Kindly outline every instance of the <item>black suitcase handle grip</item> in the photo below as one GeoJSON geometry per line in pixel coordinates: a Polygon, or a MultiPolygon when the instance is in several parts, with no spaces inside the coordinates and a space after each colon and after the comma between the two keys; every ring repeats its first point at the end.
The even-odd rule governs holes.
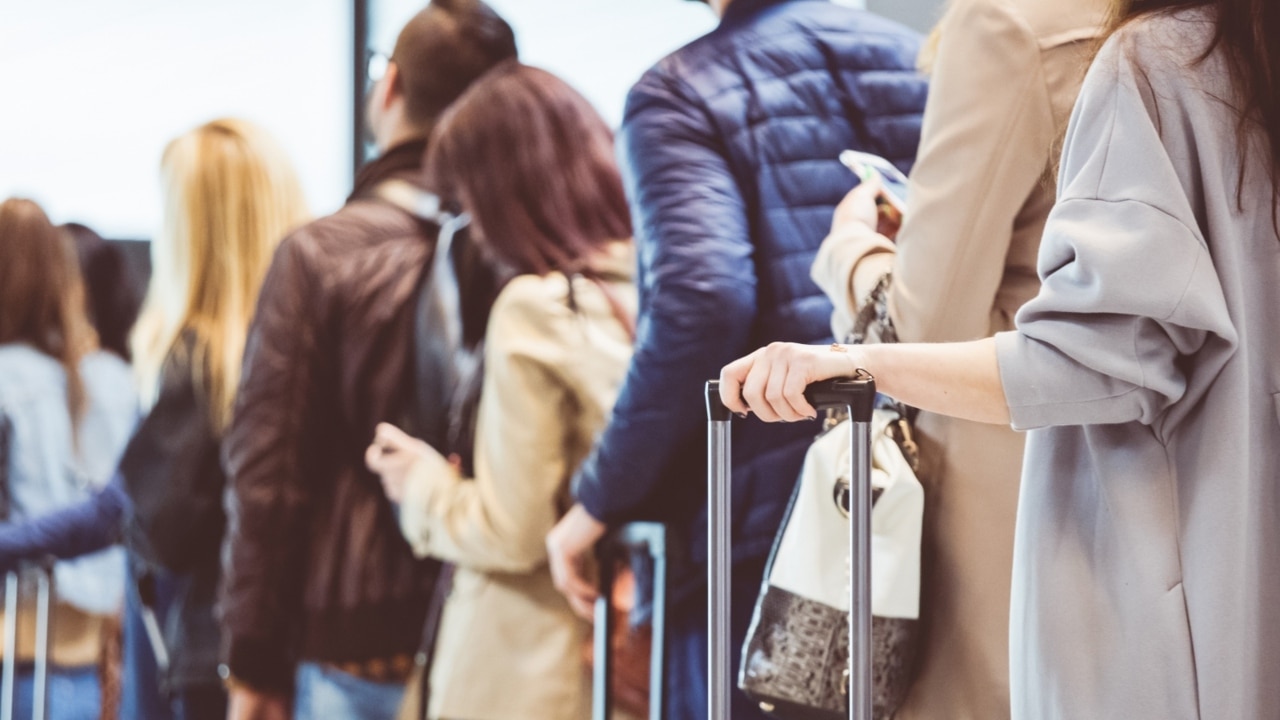
{"type": "MultiPolygon", "coordinates": [[[[872,417],[875,403],[876,389],[874,377],[864,370],[859,370],[857,375],[851,378],[840,378],[823,381],[811,385],[804,391],[805,399],[817,410],[848,408],[855,422],[869,422],[872,417]]],[[[708,419],[713,422],[731,420],[731,414],[720,398],[720,381],[712,380],[706,384],[706,396],[708,419]]]]}
{"type": "Polygon", "coordinates": [[[864,370],[860,370],[854,378],[839,378],[815,383],[806,388],[804,395],[807,402],[818,410],[849,408],[854,421],[869,422],[874,409],[876,390],[874,378],[864,370]]]}

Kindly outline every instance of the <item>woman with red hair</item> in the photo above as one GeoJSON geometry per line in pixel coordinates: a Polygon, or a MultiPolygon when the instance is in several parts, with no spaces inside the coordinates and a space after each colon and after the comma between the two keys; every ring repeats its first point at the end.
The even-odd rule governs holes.
{"type": "Polygon", "coordinates": [[[628,210],[607,126],[584,98],[550,73],[514,63],[495,69],[464,95],[442,120],[430,145],[427,168],[436,189],[472,216],[472,238],[507,280],[492,308],[485,337],[484,372],[474,448],[474,477],[464,478],[456,465],[422,442],[383,424],[367,455],[370,468],[381,474],[390,499],[400,504],[402,530],[416,552],[457,564],[454,586],[444,609],[432,672],[429,718],[504,720],[511,718],[579,719],[589,715],[589,692],[580,652],[589,630],[554,586],[543,540],[568,506],[569,482],[610,412],[630,358],[636,297],[631,278],[633,255],[628,210]]]}

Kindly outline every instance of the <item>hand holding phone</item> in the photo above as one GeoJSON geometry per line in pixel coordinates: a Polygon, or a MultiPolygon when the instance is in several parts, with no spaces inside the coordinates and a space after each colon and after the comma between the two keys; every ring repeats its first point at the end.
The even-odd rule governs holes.
{"type": "Polygon", "coordinates": [[[884,158],[869,153],[847,150],[840,153],[839,160],[864,182],[876,177],[881,180],[882,188],[876,199],[877,207],[887,224],[892,227],[896,235],[896,228],[900,226],[906,213],[905,193],[908,181],[907,177],[884,158]]]}

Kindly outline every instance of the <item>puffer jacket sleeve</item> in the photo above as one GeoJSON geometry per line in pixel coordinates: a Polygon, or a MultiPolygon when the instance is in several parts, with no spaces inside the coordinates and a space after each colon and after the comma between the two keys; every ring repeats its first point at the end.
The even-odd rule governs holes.
{"type": "Polygon", "coordinates": [[[654,70],[632,88],[619,138],[622,170],[632,208],[639,258],[640,302],[635,353],[611,421],[576,477],[575,494],[590,514],[610,525],[632,519],[655,494],[674,454],[704,424],[703,385],[745,347],[756,311],[756,276],[746,206],[705,109],[679,81],[654,70]]]}
{"type": "Polygon", "coordinates": [[[303,586],[310,489],[303,472],[304,430],[314,396],[315,368],[323,312],[315,268],[294,236],[286,239],[278,250],[264,283],[247,342],[235,413],[223,446],[229,485],[222,613],[224,658],[233,677],[258,690],[285,692],[292,688],[303,586]]]}

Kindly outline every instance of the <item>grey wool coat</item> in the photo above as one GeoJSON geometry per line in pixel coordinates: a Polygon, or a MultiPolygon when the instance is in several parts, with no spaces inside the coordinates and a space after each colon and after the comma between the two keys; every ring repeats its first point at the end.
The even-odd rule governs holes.
{"type": "Polygon", "coordinates": [[[1069,719],[1233,720],[1280,717],[1280,326],[1280,240],[1271,219],[1275,187],[1268,176],[1265,133],[1255,131],[1243,161],[1231,86],[1221,51],[1197,63],[1214,30],[1211,11],[1201,9],[1148,17],[1110,39],[1090,70],[1070,124],[1059,181],[1059,200],[1049,219],[1038,260],[1043,290],[1017,314],[1016,331],[996,335],[1000,370],[1014,426],[1029,433],[1015,542],[1011,642],[1013,716],[1030,720],[1069,719]]]}

